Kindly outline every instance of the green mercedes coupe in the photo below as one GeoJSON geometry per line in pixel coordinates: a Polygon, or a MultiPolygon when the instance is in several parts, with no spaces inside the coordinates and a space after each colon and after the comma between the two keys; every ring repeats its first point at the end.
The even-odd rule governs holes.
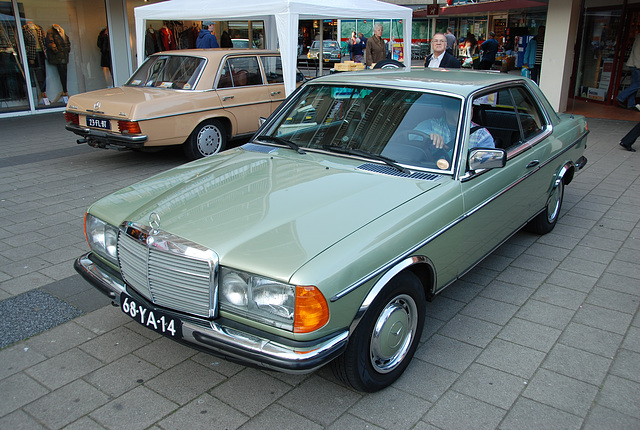
{"type": "Polygon", "coordinates": [[[484,72],[398,69],[339,73],[315,79],[301,86],[266,120],[248,144],[177,167],[109,195],[91,205],[86,214],[85,230],[91,251],[76,260],[75,269],[138,323],[165,336],[230,360],[291,373],[310,372],[330,362],[337,379],[360,391],[377,391],[393,383],[408,366],[419,343],[425,319],[425,305],[523,227],[539,235],[551,231],[558,220],[565,186],[586,163],[583,153],[588,132],[584,117],[556,113],[537,86],[526,78],[484,72]]]}

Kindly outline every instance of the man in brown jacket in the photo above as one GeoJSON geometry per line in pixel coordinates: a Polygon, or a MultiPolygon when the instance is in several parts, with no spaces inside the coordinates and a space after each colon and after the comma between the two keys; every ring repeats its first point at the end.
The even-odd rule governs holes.
{"type": "Polygon", "coordinates": [[[374,35],[367,39],[366,48],[365,47],[366,55],[366,66],[370,67],[374,64],[386,58],[387,51],[385,42],[382,38],[383,27],[382,23],[376,23],[373,29],[374,35]]]}

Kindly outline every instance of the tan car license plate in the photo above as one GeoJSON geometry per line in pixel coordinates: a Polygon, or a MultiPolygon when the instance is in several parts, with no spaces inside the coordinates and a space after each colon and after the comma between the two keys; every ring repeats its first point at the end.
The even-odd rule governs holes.
{"type": "Polygon", "coordinates": [[[140,304],[129,296],[123,293],[121,295],[121,310],[142,325],[155,331],[163,335],[173,338],[182,338],[182,332],[181,321],[167,315],[160,311],[150,309],[145,306],[140,304]]]}

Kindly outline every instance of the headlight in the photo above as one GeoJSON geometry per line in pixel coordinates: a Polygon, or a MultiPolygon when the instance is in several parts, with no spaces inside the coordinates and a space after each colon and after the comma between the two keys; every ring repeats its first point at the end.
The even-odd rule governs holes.
{"type": "Polygon", "coordinates": [[[316,287],[310,286],[303,287],[290,285],[248,273],[223,267],[220,271],[219,294],[220,309],[233,313],[270,325],[298,333],[303,333],[315,330],[326,324],[329,316],[328,306],[324,297],[316,287]]]}
{"type": "Polygon", "coordinates": [[[91,250],[115,264],[117,264],[117,245],[118,229],[114,226],[108,224],[92,215],[87,213],[85,217],[85,232],[86,238],[91,250]]]}

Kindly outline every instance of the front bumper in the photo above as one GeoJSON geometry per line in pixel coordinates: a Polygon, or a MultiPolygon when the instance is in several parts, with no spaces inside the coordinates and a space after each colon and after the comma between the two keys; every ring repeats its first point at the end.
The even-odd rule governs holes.
{"type": "MultiPolygon", "coordinates": [[[[306,373],[318,369],[344,352],[347,344],[348,330],[343,330],[315,341],[303,342],[257,333],[253,329],[231,321],[203,319],[173,312],[167,309],[161,310],[182,323],[182,342],[211,354],[239,362],[289,373],[306,373]]],[[[104,266],[90,252],[76,259],[74,269],[95,287],[119,305],[121,293],[135,295],[136,301],[143,302],[148,308],[153,309],[154,305],[132,291],[128,291],[126,285],[118,273],[104,266]]]]}
{"type": "Polygon", "coordinates": [[[103,148],[108,148],[112,147],[132,149],[140,149],[144,147],[144,143],[149,139],[146,135],[129,135],[102,130],[93,129],[88,127],[67,123],[65,129],[74,133],[84,138],[84,141],[79,140],[78,143],[87,143],[91,146],[103,148]]]}

